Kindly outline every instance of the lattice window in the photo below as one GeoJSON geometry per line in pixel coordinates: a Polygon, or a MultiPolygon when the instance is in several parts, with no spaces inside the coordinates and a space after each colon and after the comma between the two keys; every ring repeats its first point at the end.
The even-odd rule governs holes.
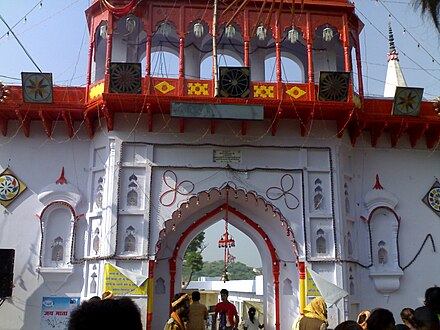
{"type": "Polygon", "coordinates": [[[128,186],[129,190],[127,194],[127,206],[135,207],[138,206],[138,194],[137,190],[138,190],[137,176],[134,174],[132,174],[129,178],[130,183],[129,184],[128,186]]]}
{"type": "Polygon", "coordinates": [[[134,235],[135,234],[135,230],[134,227],[130,226],[129,226],[126,231],[127,236],[126,236],[125,240],[124,249],[125,252],[135,252],[136,250],[136,239],[134,235]]]}
{"type": "Polygon", "coordinates": [[[324,236],[324,232],[322,229],[318,229],[317,233],[316,233],[318,237],[316,240],[316,246],[318,255],[319,254],[326,254],[327,252],[326,244],[326,240],[324,236]]]}
{"type": "Polygon", "coordinates": [[[104,181],[102,177],[99,177],[98,181],[98,185],[96,189],[95,202],[95,203],[98,208],[102,208],[103,202],[103,192],[104,188],[103,187],[103,183],[104,181]]]}
{"type": "Polygon", "coordinates": [[[350,214],[350,204],[349,197],[348,186],[346,182],[344,185],[345,204],[345,210],[346,214],[350,214]]]}
{"type": "Polygon", "coordinates": [[[315,183],[314,198],[314,209],[316,210],[320,210],[324,209],[324,204],[323,206],[324,199],[322,187],[322,181],[318,178],[317,178],[314,183],[315,183]]]}
{"type": "Polygon", "coordinates": [[[96,228],[94,232],[93,245],[93,250],[95,253],[96,256],[99,252],[100,248],[100,239],[99,235],[100,233],[99,228],[96,228]]]}
{"type": "Polygon", "coordinates": [[[91,277],[90,288],[90,293],[97,293],[97,284],[96,280],[97,276],[96,272],[93,272],[90,277],[91,277]]]}

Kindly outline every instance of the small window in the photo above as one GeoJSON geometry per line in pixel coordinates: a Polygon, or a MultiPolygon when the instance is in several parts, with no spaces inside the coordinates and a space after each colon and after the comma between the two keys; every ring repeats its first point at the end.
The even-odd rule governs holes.
{"type": "Polygon", "coordinates": [[[134,235],[135,234],[135,230],[134,227],[130,226],[129,226],[126,231],[127,237],[126,235],[124,247],[124,252],[135,252],[136,250],[136,239],[134,235]]]}

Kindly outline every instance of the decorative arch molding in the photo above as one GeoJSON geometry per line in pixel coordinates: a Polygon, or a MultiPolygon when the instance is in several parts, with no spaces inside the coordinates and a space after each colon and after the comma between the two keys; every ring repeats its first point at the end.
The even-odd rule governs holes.
{"type": "Polygon", "coordinates": [[[38,196],[39,200],[45,205],[39,215],[41,232],[39,261],[38,270],[43,277],[46,284],[52,292],[56,292],[67,280],[71,276],[73,272],[72,258],[74,249],[75,223],[79,217],[76,212],[75,208],[81,199],[81,195],[76,187],[68,183],[64,176],[64,168],[63,168],[59,179],[54,183],[42,189],[38,196]]]}
{"type": "Polygon", "coordinates": [[[365,195],[365,204],[369,213],[367,218],[363,218],[368,225],[369,229],[371,265],[369,276],[373,279],[377,291],[384,294],[389,294],[399,289],[400,285],[400,278],[404,275],[399,263],[398,235],[400,223],[400,217],[395,210],[398,201],[396,196],[384,189],[380,183],[378,174],[376,177],[376,182],[372,190],[365,195]]]}
{"type": "MultiPolygon", "coordinates": [[[[204,227],[209,226],[211,222],[221,220],[227,211],[232,218],[229,222],[254,239],[265,259],[266,271],[269,275],[268,279],[273,285],[273,290],[269,291],[273,298],[267,306],[273,312],[269,312],[272,316],[270,322],[275,325],[274,329],[280,329],[281,300],[286,298],[281,298],[280,274],[280,251],[271,240],[270,235],[278,235],[286,230],[286,239],[290,240],[291,255],[297,258],[296,242],[292,230],[284,217],[278,209],[254,192],[247,192],[241,189],[235,189],[227,183],[223,188],[216,188],[201,192],[197,195],[193,196],[187,201],[181,203],[170,219],[166,221],[164,229],[160,232],[157,244],[156,262],[160,261],[159,269],[158,278],[165,272],[169,280],[169,291],[167,290],[167,300],[173,297],[178,279],[178,269],[182,255],[193,236],[204,227]],[[250,203],[258,203],[260,210],[269,212],[262,221],[274,219],[274,223],[280,221],[280,228],[276,228],[276,233],[268,233],[264,225],[254,221],[251,217],[238,210],[244,205],[239,202],[245,202],[246,197],[250,203]],[[209,194],[213,200],[215,194],[221,193],[225,195],[228,190],[232,205],[221,198],[215,203],[210,206],[206,213],[203,209],[200,213],[190,214],[186,211],[196,208],[199,197],[204,203],[209,194]],[[234,194],[238,194],[239,201],[234,203],[234,194]],[[202,199],[200,194],[204,195],[202,199]]],[[[287,246],[285,251],[281,253],[289,254],[287,246]]],[[[282,244],[276,241],[277,246],[282,244]]],[[[281,280],[285,281],[284,276],[281,280]]]]}

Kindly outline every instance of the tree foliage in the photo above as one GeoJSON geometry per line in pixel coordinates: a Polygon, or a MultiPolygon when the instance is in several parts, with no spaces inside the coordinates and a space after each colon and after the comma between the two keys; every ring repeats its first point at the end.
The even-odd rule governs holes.
{"type": "Polygon", "coordinates": [[[414,5],[417,7],[421,6],[421,10],[423,14],[424,14],[428,13],[431,17],[435,25],[440,32],[440,23],[439,19],[440,7],[440,0],[414,0],[414,5]]]}
{"type": "MultiPolygon", "coordinates": [[[[255,276],[260,274],[260,270],[256,270],[252,267],[250,267],[240,262],[235,262],[227,266],[227,271],[229,276],[229,280],[254,280],[255,276]]],[[[219,260],[218,261],[208,262],[203,263],[203,267],[200,271],[196,271],[191,275],[195,278],[202,277],[221,277],[223,273],[224,269],[224,265],[223,261],[219,260]]],[[[184,276],[185,274],[185,268],[184,270],[184,276]]]]}
{"type": "Polygon", "coordinates": [[[206,246],[204,242],[205,234],[206,233],[202,232],[194,238],[189,245],[185,252],[183,264],[183,280],[186,284],[186,287],[191,282],[194,272],[197,272],[203,269],[203,258],[202,253],[206,246]]]}

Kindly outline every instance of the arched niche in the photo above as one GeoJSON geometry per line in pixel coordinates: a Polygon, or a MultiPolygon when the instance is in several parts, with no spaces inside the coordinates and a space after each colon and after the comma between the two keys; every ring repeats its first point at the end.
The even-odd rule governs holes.
{"type": "Polygon", "coordinates": [[[111,57],[113,62],[136,63],[140,63],[145,56],[146,48],[146,33],[144,30],[144,25],[141,18],[131,15],[127,15],[118,19],[114,26],[112,37],[112,52],[111,57]]]}
{"type": "Polygon", "coordinates": [[[319,82],[320,71],[327,71],[338,72],[345,71],[345,63],[344,52],[340,38],[337,29],[327,24],[318,27],[315,31],[314,40],[312,46],[313,61],[315,82],[319,82]]]}
{"type": "Polygon", "coordinates": [[[101,21],[97,28],[95,29],[94,34],[94,40],[92,62],[91,78],[91,82],[94,83],[104,79],[105,70],[106,62],[106,47],[108,34],[107,33],[107,21],[101,21]]]}

